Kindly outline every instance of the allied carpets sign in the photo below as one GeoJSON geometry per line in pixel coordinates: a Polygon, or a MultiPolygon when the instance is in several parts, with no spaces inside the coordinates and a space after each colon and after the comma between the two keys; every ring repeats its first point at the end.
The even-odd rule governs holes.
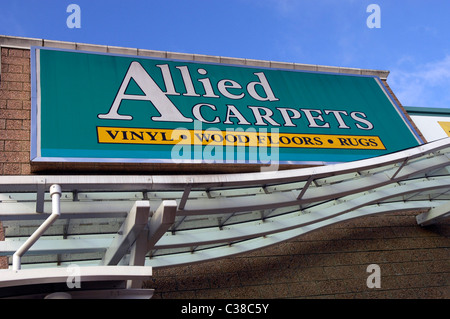
{"type": "Polygon", "coordinates": [[[312,72],[173,60],[32,47],[32,161],[168,163],[281,163],[286,164],[347,162],[386,154],[422,144],[420,140],[378,77],[312,72]]]}

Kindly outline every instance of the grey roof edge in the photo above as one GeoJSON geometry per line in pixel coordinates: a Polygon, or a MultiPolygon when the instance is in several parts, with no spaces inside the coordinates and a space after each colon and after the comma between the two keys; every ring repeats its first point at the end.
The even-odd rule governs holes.
{"type": "Polygon", "coordinates": [[[450,107],[448,108],[438,108],[420,107],[404,106],[405,109],[409,115],[428,116],[441,116],[450,117],[450,107]]]}
{"type": "Polygon", "coordinates": [[[74,50],[100,52],[106,53],[130,55],[172,59],[187,60],[191,61],[215,63],[240,65],[272,68],[322,72],[360,75],[377,76],[382,80],[386,80],[390,72],[386,70],[378,70],[319,65],[260,60],[219,56],[162,51],[112,46],[70,42],[43,39],[0,35],[0,47],[4,47],[28,49],[32,46],[39,46],[74,50]]]}

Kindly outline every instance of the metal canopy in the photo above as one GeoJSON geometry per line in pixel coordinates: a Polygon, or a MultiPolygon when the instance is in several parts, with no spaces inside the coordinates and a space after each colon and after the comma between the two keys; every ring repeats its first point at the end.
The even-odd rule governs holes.
{"type": "Polygon", "coordinates": [[[49,192],[50,185],[61,186],[60,216],[22,257],[22,268],[63,267],[73,264],[84,266],[128,265],[136,266],[169,267],[213,260],[266,247],[339,222],[370,215],[410,210],[418,213],[417,220],[420,225],[427,225],[450,215],[450,137],[414,148],[375,158],[341,164],[290,170],[240,174],[168,176],[0,176],[0,219],[4,225],[5,241],[0,243],[0,255],[11,257],[52,212],[52,204],[49,192]]]}

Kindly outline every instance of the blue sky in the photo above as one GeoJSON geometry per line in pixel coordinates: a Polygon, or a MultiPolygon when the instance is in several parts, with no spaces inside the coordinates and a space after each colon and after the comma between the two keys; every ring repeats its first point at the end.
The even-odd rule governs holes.
{"type": "Polygon", "coordinates": [[[212,0],[11,0],[0,0],[0,34],[27,37],[188,53],[324,65],[387,70],[391,71],[388,82],[403,105],[410,106],[450,108],[450,0],[212,0]],[[77,4],[80,8],[81,28],[68,28],[66,21],[70,14],[66,11],[69,4],[77,4]],[[380,28],[369,28],[366,21],[373,12],[366,12],[369,4],[377,4],[380,9],[380,28]]]}

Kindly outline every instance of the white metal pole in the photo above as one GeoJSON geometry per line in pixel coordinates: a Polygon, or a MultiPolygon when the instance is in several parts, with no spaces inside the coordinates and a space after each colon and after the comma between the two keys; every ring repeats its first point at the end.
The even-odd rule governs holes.
{"type": "Polygon", "coordinates": [[[21,270],[21,258],[29,249],[41,236],[60,216],[60,205],[61,189],[60,185],[55,185],[50,186],[50,193],[52,200],[52,213],[44,222],[25,242],[14,254],[13,257],[12,269],[15,271],[21,270]]]}

